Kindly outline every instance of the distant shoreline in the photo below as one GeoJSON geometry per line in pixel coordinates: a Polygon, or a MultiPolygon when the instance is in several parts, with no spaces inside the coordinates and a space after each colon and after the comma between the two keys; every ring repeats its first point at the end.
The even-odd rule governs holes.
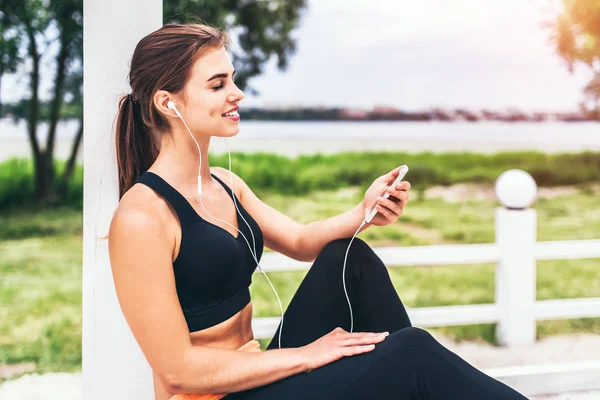
{"type": "Polygon", "coordinates": [[[355,122],[362,121],[371,122],[378,121],[411,122],[503,122],[509,123],[522,122],[585,122],[600,121],[600,114],[596,111],[544,112],[526,112],[516,109],[509,109],[501,111],[487,110],[472,110],[461,108],[434,108],[418,111],[404,111],[390,106],[377,106],[370,110],[340,107],[319,107],[265,108],[248,107],[240,111],[242,117],[248,120],[267,121],[325,121],[329,122],[342,121],[350,121],[355,122]]]}
{"type": "MultiPolygon", "coordinates": [[[[250,106],[240,109],[240,113],[243,119],[257,121],[286,121],[290,122],[305,121],[368,121],[423,122],[436,121],[453,122],[457,121],[478,122],[496,121],[501,122],[545,122],[550,121],[573,122],[583,122],[600,121],[600,110],[584,110],[555,112],[545,111],[525,111],[514,108],[500,110],[432,107],[434,108],[411,111],[402,110],[391,106],[376,106],[371,109],[349,107],[301,106],[263,107],[250,106]]],[[[12,118],[13,114],[5,113],[1,118],[12,118]]],[[[77,119],[77,115],[70,115],[66,118],[72,118],[77,119]]],[[[80,108],[77,112],[81,112],[80,108]]]]}
{"type": "MultiPolygon", "coordinates": [[[[237,152],[266,152],[292,157],[304,154],[329,154],[350,151],[362,152],[383,151],[402,151],[410,153],[427,152],[441,153],[454,152],[470,152],[488,154],[506,151],[536,151],[552,153],[574,153],[587,150],[600,151],[600,124],[596,122],[582,122],[575,124],[564,122],[531,122],[509,123],[489,121],[476,123],[466,122],[426,122],[362,121],[358,123],[350,121],[241,121],[239,134],[228,140],[230,150],[237,152]]],[[[26,125],[22,123],[15,125],[5,120],[0,120],[0,161],[13,157],[31,157],[26,125]]],[[[66,159],[70,152],[73,138],[79,127],[78,120],[67,120],[59,122],[55,152],[57,159],[66,159]]],[[[211,140],[210,150],[214,153],[222,153],[226,151],[224,140],[216,137],[211,140]]],[[[44,145],[48,127],[47,122],[39,125],[38,134],[40,145],[44,145]]],[[[106,140],[112,143],[114,134],[107,134],[106,140]]],[[[81,149],[78,160],[82,159],[81,149]]]]}
{"type": "MultiPolygon", "coordinates": [[[[600,151],[600,148],[572,148],[566,149],[561,145],[556,146],[520,147],[508,144],[504,146],[482,142],[466,146],[460,143],[454,145],[442,144],[428,144],[421,141],[405,141],[346,139],[342,141],[337,139],[325,138],[320,140],[291,138],[257,138],[253,139],[235,138],[229,141],[229,151],[234,152],[240,152],[253,153],[258,152],[271,153],[291,157],[308,154],[331,154],[343,152],[392,152],[390,151],[413,153],[429,152],[436,153],[468,152],[486,154],[492,154],[505,151],[538,151],[548,153],[579,153],[587,150],[600,151]]],[[[11,139],[7,141],[0,139],[0,162],[14,157],[25,158],[31,157],[31,150],[28,140],[11,139]]],[[[72,144],[72,139],[60,139],[56,141],[55,154],[56,159],[68,159],[72,144]]],[[[210,147],[210,154],[226,154],[226,148],[222,140],[212,140],[210,147]]],[[[78,163],[83,161],[83,148],[80,147],[77,159],[78,163]]]]}

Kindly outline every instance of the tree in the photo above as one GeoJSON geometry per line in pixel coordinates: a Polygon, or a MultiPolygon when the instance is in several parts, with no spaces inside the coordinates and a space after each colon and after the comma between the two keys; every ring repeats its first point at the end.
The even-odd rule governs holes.
{"type": "Polygon", "coordinates": [[[82,0],[4,0],[2,5],[7,18],[14,27],[21,33],[21,37],[27,48],[27,58],[31,63],[29,74],[30,93],[29,110],[27,118],[28,136],[33,155],[35,175],[35,200],[45,203],[54,201],[58,195],[55,179],[54,156],[54,150],[57,124],[60,117],[60,111],[64,96],[64,88],[68,72],[68,66],[78,55],[77,49],[82,46],[82,7],[82,0]],[[39,95],[40,73],[40,61],[51,44],[58,44],[58,53],[55,60],[55,66],[56,70],[52,89],[49,113],[49,132],[44,147],[40,146],[37,130],[39,119],[40,100],[39,95]],[[48,39],[47,35],[50,27],[58,31],[58,37],[48,39]]]}
{"type": "Polygon", "coordinates": [[[592,111],[597,117],[600,110],[600,0],[562,0],[563,9],[552,24],[553,32],[552,38],[558,53],[566,62],[569,71],[573,72],[575,65],[579,63],[588,66],[592,71],[594,75],[584,90],[585,99],[591,106],[592,111]]]}
{"type": "MultiPolygon", "coordinates": [[[[1,81],[4,74],[10,74],[16,72],[17,67],[22,61],[19,56],[20,38],[18,34],[18,30],[11,23],[4,12],[2,7],[0,5],[0,92],[1,90],[1,81]]],[[[0,115],[2,115],[2,102],[0,98],[0,115]]],[[[3,0],[0,4],[3,4],[3,0]]]]}
{"type": "Polygon", "coordinates": [[[280,70],[286,70],[289,60],[296,50],[296,42],[291,36],[292,30],[298,25],[301,13],[306,7],[306,0],[164,0],[164,22],[187,22],[189,13],[201,20],[225,30],[232,36],[236,45],[231,49],[232,61],[236,70],[236,86],[256,95],[257,91],[248,85],[249,79],[261,74],[267,61],[273,56],[277,56],[277,65],[280,70]]]}
{"type": "MultiPolygon", "coordinates": [[[[7,64],[14,70],[25,61],[29,61],[31,66],[28,72],[31,98],[24,102],[28,107],[27,118],[28,135],[33,154],[35,173],[35,197],[38,202],[50,203],[59,198],[66,188],[74,167],[83,132],[83,115],[79,115],[79,127],[66,166],[60,179],[56,179],[54,165],[54,150],[57,126],[66,96],[72,97],[71,103],[81,103],[83,78],[83,7],[82,0],[0,0],[2,21],[6,21],[6,25],[18,33],[18,39],[27,49],[25,58],[21,59],[15,54],[6,53],[7,64]],[[49,133],[44,147],[40,146],[37,134],[41,103],[38,94],[40,79],[40,60],[51,44],[58,49],[54,60],[55,72],[49,105],[49,133]]],[[[245,90],[249,79],[261,73],[265,64],[274,54],[277,58],[277,64],[280,69],[285,69],[295,49],[295,42],[289,35],[298,22],[301,10],[305,8],[305,0],[273,0],[269,2],[262,0],[164,0],[164,13],[169,21],[176,21],[184,15],[194,14],[207,23],[227,29],[240,45],[232,50],[233,62],[236,67],[236,83],[245,90]]]]}
{"type": "MultiPolygon", "coordinates": [[[[60,47],[56,60],[57,71],[55,76],[53,96],[50,106],[50,118],[47,151],[50,162],[49,174],[46,178],[51,185],[54,183],[53,154],[57,123],[60,117],[60,112],[67,89],[76,100],[82,102],[83,69],[81,65],[83,57],[83,7],[82,0],[50,0],[50,13],[58,28],[59,32],[58,40],[60,47]]],[[[58,182],[58,186],[63,192],[72,173],[83,132],[83,112],[79,117],[79,126],[62,179],[58,182]]],[[[52,196],[52,191],[46,193],[52,196]]]]}

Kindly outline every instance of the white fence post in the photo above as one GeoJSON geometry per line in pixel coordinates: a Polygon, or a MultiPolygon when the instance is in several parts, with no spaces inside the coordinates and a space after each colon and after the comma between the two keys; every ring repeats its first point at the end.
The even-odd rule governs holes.
{"type": "Polygon", "coordinates": [[[536,298],[536,262],[535,255],[536,233],[536,211],[526,208],[531,204],[535,197],[537,189],[535,182],[531,176],[522,170],[509,170],[500,175],[496,183],[496,193],[504,208],[496,208],[496,240],[500,257],[496,270],[495,301],[499,309],[499,319],[496,331],[498,341],[501,345],[528,344],[534,343],[536,338],[535,304],[536,298]]]}

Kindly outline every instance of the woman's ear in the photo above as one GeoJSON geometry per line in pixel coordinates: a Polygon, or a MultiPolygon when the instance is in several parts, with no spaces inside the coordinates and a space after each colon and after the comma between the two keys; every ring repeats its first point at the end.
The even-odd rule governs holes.
{"type": "Polygon", "coordinates": [[[168,118],[178,118],[178,117],[174,110],[170,109],[168,106],[169,101],[174,101],[177,107],[177,102],[173,95],[168,92],[164,90],[158,90],[155,94],[153,98],[153,103],[157,110],[164,116],[168,118]]]}

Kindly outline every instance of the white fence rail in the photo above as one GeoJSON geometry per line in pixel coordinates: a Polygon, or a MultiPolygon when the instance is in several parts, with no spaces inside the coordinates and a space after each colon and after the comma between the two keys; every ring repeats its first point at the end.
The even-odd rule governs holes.
{"type": "MultiPolygon", "coordinates": [[[[489,263],[500,261],[500,252],[496,244],[466,244],[455,245],[446,245],[415,246],[403,247],[380,247],[374,248],[375,252],[388,267],[400,267],[489,263]]],[[[536,260],[580,259],[600,257],[600,240],[588,240],[558,241],[537,242],[534,249],[536,260]]],[[[291,271],[309,270],[311,263],[298,261],[274,252],[266,252],[261,259],[261,265],[266,272],[291,271]]]]}
{"type": "MultiPolygon", "coordinates": [[[[450,265],[501,262],[502,254],[497,244],[474,244],[470,245],[445,245],[402,247],[390,247],[374,248],[375,252],[388,267],[402,267],[436,265],[450,265]]],[[[406,308],[414,325],[426,327],[490,323],[502,323],[500,308],[498,304],[482,304],[435,307],[406,308]]],[[[531,301],[534,321],[543,320],[593,317],[600,317],[600,298],[569,299],[531,301]]],[[[600,257],[600,240],[581,240],[579,241],[562,241],[536,242],[533,248],[533,256],[537,260],[575,259],[600,257]]],[[[300,271],[310,269],[310,263],[297,261],[277,253],[265,253],[260,264],[266,272],[289,271],[300,271]]],[[[280,317],[254,318],[253,323],[255,336],[259,338],[271,338],[280,322],[280,317]]],[[[519,304],[512,312],[518,313],[529,304],[519,304]]],[[[506,283],[497,277],[496,286],[506,283]]],[[[515,271],[517,275],[525,271],[515,271]]],[[[506,293],[513,293],[509,288],[506,293]]],[[[513,343],[503,342],[508,345],[513,343]]]]}
{"type": "MultiPolygon", "coordinates": [[[[498,342],[502,345],[531,344],[536,340],[536,321],[541,320],[600,317],[600,298],[561,299],[536,301],[536,260],[548,260],[600,258],[600,240],[585,240],[536,242],[536,211],[527,208],[535,196],[536,188],[532,178],[521,171],[506,171],[498,180],[496,186],[498,197],[505,207],[496,209],[496,242],[489,244],[446,245],[374,248],[375,252],[388,267],[496,263],[495,288],[495,302],[491,304],[406,308],[413,325],[423,327],[432,327],[488,323],[497,323],[496,330],[498,342]]],[[[600,390],[600,360],[594,361],[488,369],[483,371],[527,395],[547,394],[579,390],[600,390]]],[[[297,261],[277,253],[265,253],[260,264],[267,272],[306,270],[310,268],[311,263],[297,261]]],[[[280,321],[280,317],[253,318],[253,329],[256,338],[269,338],[274,335],[280,321]]]]}

